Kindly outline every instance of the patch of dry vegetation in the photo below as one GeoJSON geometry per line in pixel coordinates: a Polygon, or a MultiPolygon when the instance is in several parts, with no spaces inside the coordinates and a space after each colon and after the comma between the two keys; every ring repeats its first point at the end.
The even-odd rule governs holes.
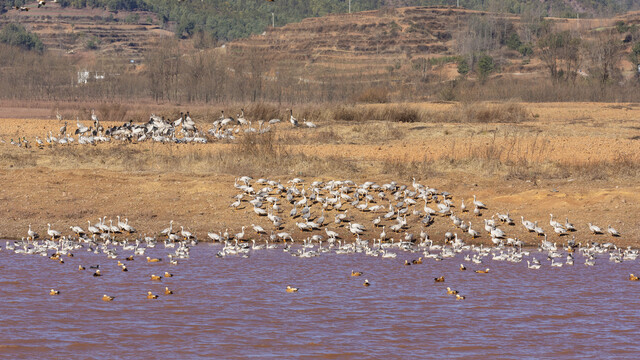
{"type": "Polygon", "coordinates": [[[332,112],[332,118],[336,120],[357,122],[374,120],[382,121],[408,123],[421,122],[444,123],[517,123],[532,119],[534,115],[523,105],[515,100],[502,103],[464,103],[460,105],[437,109],[425,109],[419,106],[410,104],[402,105],[369,106],[363,105],[344,105],[335,107],[332,112]]]}
{"type": "Polygon", "coordinates": [[[463,103],[462,106],[455,106],[445,110],[429,112],[427,116],[431,122],[467,123],[519,123],[533,118],[532,114],[520,103],[512,101],[501,103],[463,103]]]}
{"type": "MultiPolygon", "coordinates": [[[[246,116],[255,122],[259,119],[282,118],[284,123],[273,127],[272,131],[263,135],[239,132],[237,142],[216,142],[209,144],[108,143],[95,146],[79,145],[24,149],[0,144],[0,166],[4,168],[103,169],[115,171],[199,174],[248,174],[256,176],[278,176],[282,175],[354,177],[364,170],[376,174],[407,178],[412,174],[426,177],[460,173],[489,178],[498,177],[507,180],[565,179],[606,180],[637,177],[640,173],[640,160],[638,154],[628,151],[633,144],[602,153],[596,146],[588,156],[563,154],[566,138],[558,140],[555,123],[546,125],[523,104],[511,101],[505,103],[421,104],[346,105],[328,107],[312,104],[301,106],[294,111],[298,118],[308,116],[321,126],[316,129],[292,128],[286,120],[286,108],[266,103],[250,104],[244,107],[246,116]],[[397,121],[404,116],[406,108],[427,126],[397,121]]],[[[85,104],[80,110],[87,118],[95,105],[98,115],[118,123],[138,113],[146,114],[142,119],[146,120],[152,106],[101,108],[99,104],[85,104]]],[[[34,135],[44,136],[45,129],[58,127],[58,122],[44,123],[37,121],[17,121],[16,126],[1,128],[0,137],[15,136],[27,130],[32,144],[34,135]]],[[[562,124],[566,136],[583,136],[588,143],[595,124],[569,118],[562,124]]],[[[218,109],[223,108],[231,114],[242,106],[227,105],[199,110],[194,117],[206,131],[206,122],[219,117],[218,109]]],[[[615,124],[599,122],[599,134],[615,138],[619,136],[615,124]]],[[[161,107],[159,113],[174,118],[179,107],[161,107]]],[[[608,110],[628,113],[628,107],[608,110]]]]}

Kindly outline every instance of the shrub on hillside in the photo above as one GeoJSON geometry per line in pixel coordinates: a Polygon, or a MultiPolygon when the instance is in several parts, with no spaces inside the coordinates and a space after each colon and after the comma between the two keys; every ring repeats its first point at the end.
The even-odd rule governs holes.
{"type": "Polygon", "coordinates": [[[5,25],[0,32],[0,42],[15,46],[17,46],[27,50],[31,50],[40,51],[44,50],[44,46],[38,36],[26,30],[24,26],[14,23],[10,23],[5,25]]]}
{"type": "Polygon", "coordinates": [[[356,97],[355,101],[362,103],[389,103],[389,92],[387,88],[381,87],[371,87],[364,90],[356,97]]]}

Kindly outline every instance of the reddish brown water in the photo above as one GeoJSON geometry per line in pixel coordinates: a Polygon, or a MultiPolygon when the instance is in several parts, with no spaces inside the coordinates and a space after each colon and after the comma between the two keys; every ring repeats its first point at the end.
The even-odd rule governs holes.
{"type": "MultiPolygon", "coordinates": [[[[613,264],[602,254],[595,267],[585,267],[580,256],[573,267],[551,268],[545,259],[541,270],[528,270],[525,262],[517,264],[487,260],[481,265],[468,264],[469,271],[458,271],[462,256],[440,262],[430,260],[421,265],[402,266],[404,259],[418,258],[414,254],[402,253],[395,259],[350,255],[325,254],[312,258],[296,258],[280,250],[264,250],[252,253],[250,258],[228,257],[221,259],[214,256],[221,246],[204,244],[193,247],[191,258],[171,267],[166,261],[152,265],[139,257],[128,263],[129,272],[121,272],[113,260],[81,250],[61,264],[42,256],[16,254],[3,249],[0,253],[0,358],[92,358],[99,359],[136,358],[175,359],[204,358],[398,358],[406,356],[417,358],[541,358],[635,358],[640,347],[637,342],[640,317],[638,296],[640,283],[626,280],[630,272],[640,273],[636,261],[613,264]],[[467,299],[458,301],[444,291],[447,286],[460,291],[467,299]],[[157,283],[150,280],[150,274],[161,274],[165,271],[176,274],[157,283]],[[88,266],[100,263],[104,276],[95,278],[88,266]],[[474,274],[471,269],[491,267],[490,274],[474,274]],[[148,290],[160,295],[159,300],[148,300],[145,295],[148,290]],[[300,287],[299,293],[285,293],[286,285],[300,287]],[[104,293],[117,297],[111,302],[100,301],[104,293]],[[351,269],[365,272],[362,277],[350,277],[351,269]],[[47,295],[51,287],[62,291],[58,296],[47,295]],[[164,296],[164,286],[176,291],[174,295],[164,296]],[[434,277],[443,275],[445,283],[434,283],[434,277]],[[361,286],[365,278],[372,282],[370,287],[361,286]],[[85,271],[77,271],[79,263],[88,267],[85,271]]],[[[168,251],[159,246],[144,255],[166,256],[168,251]]]]}

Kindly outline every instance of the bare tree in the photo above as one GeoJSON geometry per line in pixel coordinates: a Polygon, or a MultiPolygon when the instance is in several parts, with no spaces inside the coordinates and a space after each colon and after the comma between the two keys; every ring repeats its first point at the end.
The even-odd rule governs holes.
{"type": "Polygon", "coordinates": [[[604,85],[620,75],[620,70],[618,65],[623,55],[624,45],[617,34],[612,32],[602,32],[595,37],[595,39],[585,44],[586,53],[590,62],[590,74],[604,85]]]}

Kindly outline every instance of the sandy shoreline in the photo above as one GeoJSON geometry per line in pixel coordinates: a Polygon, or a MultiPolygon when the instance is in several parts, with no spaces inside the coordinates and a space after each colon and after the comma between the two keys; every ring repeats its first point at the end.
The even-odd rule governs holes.
{"type": "MultiPolygon", "coordinates": [[[[314,180],[347,179],[357,182],[374,181],[380,185],[393,180],[410,186],[413,175],[422,184],[452,193],[457,207],[462,197],[468,203],[475,194],[490,207],[481,218],[509,210],[517,225],[505,228],[509,236],[515,236],[529,244],[538,244],[540,239],[525,232],[519,223],[520,217],[540,223],[549,234],[552,241],[563,242],[566,238],[557,238],[549,225],[549,213],[563,222],[566,216],[578,227],[577,241],[610,241],[623,245],[640,245],[640,184],[634,176],[640,152],[640,141],[631,139],[638,130],[633,129],[637,112],[595,104],[588,105],[596,118],[590,122],[582,122],[584,104],[565,105],[565,119],[560,122],[559,106],[538,104],[526,104],[533,112],[541,115],[533,121],[516,124],[382,124],[378,122],[352,124],[341,122],[321,124],[312,132],[283,126],[277,130],[277,141],[286,143],[286,156],[254,155],[255,159],[238,153],[238,144],[220,143],[199,145],[137,144],[103,144],[96,146],[74,146],[67,148],[24,149],[8,144],[10,139],[24,134],[32,143],[35,136],[44,137],[49,130],[56,131],[60,125],[56,120],[0,119],[0,136],[7,144],[0,144],[0,237],[14,240],[25,236],[29,223],[43,236],[48,222],[64,234],[70,234],[69,225],[85,226],[103,216],[116,220],[116,216],[127,217],[140,233],[152,235],[168,226],[170,220],[196,234],[200,240],[206,240],[208,231],[237,233],[243,225],[258,224],[270,231],[269,221],[256,216],[250,208],[234,212],[229,207],[238,191],[233,186],[234,178],[243,175],[286,181],[298,175],[309,183],[314,180]],[[605,229],[609,223],[624,235],[619,238],[588,235],[587,222],[592,222],[605,229]],[[368,129],[384,130],[374,144],[364,134],[368,129]],[[477,159],[487,148],[497,153],[494,157],[477,159]],[[526,165],[517,165],[520,158],[526,158],[526,165]],[[560,164],[571,167],[564,173],[560,164]]],[[[449,219],[438,218],[427,230],[432,240],[441,241],[445,231],[463,232],[454,228],[449,219]]],[[[379,214],[361,214],[354,211],[350,215],[370,229],[364,238],[374,239],[380,233],[369,222],[379,214]]],[[[299,233],[291,219],[286,219],[285,230],[300,239],[311,235],[299,233]]],[[[481,219],[465,214],[462,218],[482,230],[481,219]]],[[[410,231],[417,235],[421,229],[418,222],[409,217],[410,231]]],[[[476,242],[491,243],[485,232],[476,242]]],[[[332,222],[335,212],[327,212],[327,221],[332,222]]],[[[319,215],[320,209],[317,204],[311,211],[319,215]]],[[[284,214],[291,209],[287,203],[284,214]]]]}

